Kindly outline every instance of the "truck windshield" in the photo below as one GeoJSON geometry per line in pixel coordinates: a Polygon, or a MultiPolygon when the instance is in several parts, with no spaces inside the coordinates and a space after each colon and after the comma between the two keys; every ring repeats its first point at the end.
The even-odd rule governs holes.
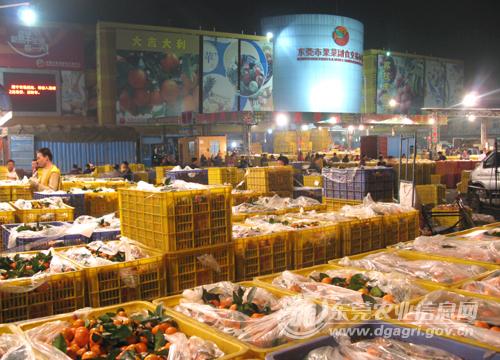
{"type": "MultiPolygon", "coordinates": [[[[495,157],[493,153],[485,159],[483,167],[486,168],[491,168],[495,167],[495,157]]],[[[496,155],[496,162],[497,166],[500,166],[500,152],[497,152],[496,155]]]]}

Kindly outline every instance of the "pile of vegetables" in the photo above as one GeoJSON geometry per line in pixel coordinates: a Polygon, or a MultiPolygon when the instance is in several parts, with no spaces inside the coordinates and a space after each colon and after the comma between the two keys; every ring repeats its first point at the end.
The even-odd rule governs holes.
{"type": "Polygon", "coordinates": [[[121,307],[115,312],[106,313],[96,318],[84,320],[75,316],[71,323],[67,323],[52,340],[52,346],[67,355],[70,359],[77,360],[95,359],[104,360],[164,360],[176,358],[182,353],[184,359],[202,359],[206,360],[215,359],[225,354],[213,343],[194,337],[187,339],[186,334],[180,333],[175,319],[165,315],[160,305],[154,312],[129,314],[121,307]]]}
{"type": "Polygon", "coordinates": [[[4,256],[0,257],[0,280],[6,280],[20,278],[30,277],[38,273],[42,273],[48,271],[53,257],[52,253],[50,251],[46,253],[40,252],[33,256],[24,256],[20,254],[17,254],[12,257],[8,256],[4,256]]]}
{"type": "Polygon", "coordinates": [[[21,225],[14,229],[18,232],[29,231],[35,232],[42,231],[46,229],[51,228],[52,226],[48,224],[40,224],[38,221],[37,223],[27,224],[26,223],[21,225]]]}

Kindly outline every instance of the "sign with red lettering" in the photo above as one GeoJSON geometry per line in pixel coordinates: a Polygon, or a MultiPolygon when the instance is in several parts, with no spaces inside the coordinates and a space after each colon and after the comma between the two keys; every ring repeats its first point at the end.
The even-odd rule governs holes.
{"type": "Polygon", "coordinates": [[[14,24],[0,25],[0,66],[5,67],[27,68],[38,69],[63,69],[76,70],[83,69],[84,61],[84,46],[83,33],[79,28],[53,27],[27,27],[14,24]]]}

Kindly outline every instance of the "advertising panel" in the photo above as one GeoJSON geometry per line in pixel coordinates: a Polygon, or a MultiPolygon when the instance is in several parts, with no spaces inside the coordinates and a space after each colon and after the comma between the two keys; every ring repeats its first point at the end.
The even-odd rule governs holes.
{"type": "Polygon", "coordinates": [[[240,65],[240,111],[274,111],[272,94],[273,86],[273,50],[272,43],[265,41],[258,41],[242,40],[240,44],[241,48],[240,65]]]}
{"type": "Polygon", "coordinates": [[[425,88],[424,107],[444,107],[446,100],[446,66],[444,62],[437,60],[425,59],[425,88]]]}
{"type": "Polygon", "coordinates": [[[446,63],[446,98],[445,105],[448,107],[453,106],[459,104],[462,100],[464,88],[464,70],[463,63],[446,63]]]}
{"type": "Polygon", "coordinates": [[[199,111],[199,36],[175,33],[126,30],[117,30],[116,37],[117,95],[116,107],[118,124],[140,124],[155,123],[162,118],[180,115],[184,112],[199,111]]]}
{"type": "Polygon", "coordinates": [[[229,112],[238,110],[238,88],[238,40],[234,39],[210,37],[203,37],[203,113],[229,112]]]}
{"type": "Polygon", "coordinates": [[[75,115],[84,116],[86,113],[86,94],[85,77],[83,72],[79,71],[69,71],[63,70],[61,73],[61,111],[62,115],[75,115]]]}
{"type": "Polygon", "coordinates": [[[53,26],[41,27],[28,27],[15,24],[5,24],[0,27],[0,66],[7,67],[39,69],[60,69],[79,70],[83,68],[84,62],[84,56],[83,33],[80,29],[68,27],[57,27],[53,26]]]}
{"type": "Polygon", "coordinates": [[[262,24],[263,31],[273,33],[274,53],[273,84],[274,110],[279,111],[306,112],[331,112],[356,113],[360,112],[361,105],[363,60],[363,24],[354,19],[333,15],[303,14],[272,17],[263,19],[262,24]]]}
{"type": "Polygon", "coordinates": [[[418,114],[424,103],[424,60],[411,57],[378,55],[377,85],[377,114],[418,114]],[[391,99],[395,99],[395,104],[391,104],[391,99]]]}

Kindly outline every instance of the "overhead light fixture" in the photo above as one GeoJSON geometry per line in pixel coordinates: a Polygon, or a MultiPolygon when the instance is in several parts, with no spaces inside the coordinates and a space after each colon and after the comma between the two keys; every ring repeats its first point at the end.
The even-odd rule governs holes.
{"type": "Polygon", "coordinates": [[[36,25],[38,17],[37,13],[33,7],[31,6],[26,5],[21,7],[18,11],[18,17],[22,24],[28,26],[32,26],[36,25]]]}
{"type": "Polygon", "coordinates": [[[428,120],[428,124],[433,125],[436,123],[436,122],[434,117],[430,117],[428,120]]]}
{"type": "Polygon", "coordinates": [[[331,124],[337,124],[338,121],[337,117],[333,116],[329,118],[328,121],[331,124]]]}
{"type": "Polygon", "coordinates": [[[469,114],[467,117],[468,121],[470,122],[474,122],[476,120],[476,116],[472,114],[469,114]]]}
{"type": "Polygon", "coordinates": [[[362,131],[365,130],[365,126],[362,124],[361,123],[358,127],[358,130],[362,131]]]}
{"type": "Polygon", "coordinates": [[[273,39],[274,35],[272,32],[267,32],[266,35],[267,40],[270,41],[273,39]]]}
{"type": "Polygon", "coordinates": [[[288,117],[287,115],[283,113],[278,113],[276,117],[276,125],[279,127],[285,127],[288,125],[289,121],[288,117]]]}
{"type": "Polygon", "coordinates": [[[350,133],[352,133],[354,130],[354,126],[353,125],[349,125],[348,128],[347,128],[350,133]]]}
{"type": "Polygon", "coordinates": [[[389,107],[394,108],[398,105],[398,102],[393,98],[391,98],[388,103],[389,107]]]}
{"type": "Polygon", "coordinates": [[[462,103],[463,106],[468,107],[473,107],[477,105],[478,99],[479,98],[476,92],[470,92],[464,96],[462,103]]]}
{"type": "Polygon", "coordinates": [[[231,143],[231,146],[234,150],[237,146],[237,143],[238,142],[234,141],[231,143]]]}
{"type": "Polygon", "coordinates": [[[309,130],[309,126],[308,124],[305,124],[301,125],[301,130],[304,131],[305,131],[309,130]]]}
{"type": "Polygon", "coordinates": [[[267,133],[270,134],[274,133],[273,132],[273,130],[274,129],[271,128],[267,129],[267,133]]]}
{"type": "Polygon", "coordinates": [[[391,51],[387,51],[386,54],[387,57],[390,57],[391,55],[391,51]]]}

